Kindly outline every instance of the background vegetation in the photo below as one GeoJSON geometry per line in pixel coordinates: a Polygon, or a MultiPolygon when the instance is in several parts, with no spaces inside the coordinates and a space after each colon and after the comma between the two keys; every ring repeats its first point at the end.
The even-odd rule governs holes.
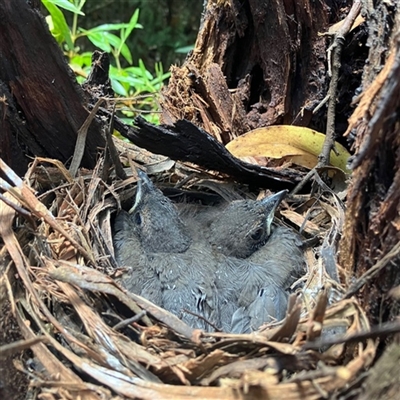
{"type": "Polygon", "coordinates": [[[47,18],[51,31],[63,50],[77,76],[78,81],[82,82],[89,72],[92,52],[97,49],[110,53],[111,59],[110,77],[115,93],[128,99],[120,110],[128,123],[138,112],[147,114],[149,121],[158,122],[157,112],[158,107],[157,96],[169,76],[168,71],[171,64],[180,64],[194,43],[199,26],[203,2],[192,0],[41,0],[45,10],[49,14],[47,18]]]}
{"type": "MultiPolygon", "coordinates": [[[[143,30],[137,31],[128,39],[127,44],[132,52],[134,64],[137,64],[140,57],[149,68],[157,62],[161,61],[166,71],[171,64],[179,64],[185,57],[187,52],[179,50],[193,45],[198,31],[203,4],[202,0],[87,0],[84,11],[86,16],[82,21],[82,26],[87,29],[105,23],[126,22],[138,7],[140,11],[139,23],[143,26],[143,30]]],[[[82,44],[84,50],[92,50],[91,46],[82,44]]]]}

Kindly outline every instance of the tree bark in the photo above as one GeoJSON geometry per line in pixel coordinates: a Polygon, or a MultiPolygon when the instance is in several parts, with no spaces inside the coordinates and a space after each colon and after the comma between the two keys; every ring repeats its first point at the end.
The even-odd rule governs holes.
{"type": "MultiPolygon", "coordinates": [[[[64,58],[60,49],[50,33],[45,21],[38,10],[33,8],[24,0],[0,0],[0,75],[1,139],[0,156],[21,175],[25,172],[30,156],[40,156],[58,159],[66,163],[73,154],[78,131],[89,114],[84,107],[85,101],[83,94],[64,58]]],[[[94,121],[90,127],[88,132],[82,166],[90,168],[94,166],[98,147],[102,147],[104,143],[98,122],[94,121]]]]}
{"type": "Polygon", "coordinates": [[[208,1],[204,13],[201,28],[193,51],[181,68],[174,67],[168,88],[164,93],[163,112],[163,122],[169,123],[182,118],[190,120],[225,143],[251,129],[275,124],[290,123],[307,126],[312,116],[310,109],[324,98],[325,64],[325,38],[317,34],[326,30],[328,19],[327,6],[321,1],[313,2],[306,0],[292,2],[279,0],[245,1],[234,0],[222,2],[208,1]]]}
{"type": "Polygon", "coordinates": [[[348,133],[354,136],[356,152],[352,165],[354,169],[348,193],[346,217],[343,235],[340,246],[339,261],[350,276],[363,277],[350,288],[350,294],[356,293],[364,307],[368,310],[371,320],[376,323],[393,319],[399,313],[399,303],[390,298],[389,291],[395,286],[400,284],[400,156],[400,37],[398,33],[400,29],[400,12],[383,1],[374,6],[365,1],[363,12],[366,17],[369,35],[370,54],[363,73],[362,94],[357,107],[350,119],[348,133]]]}

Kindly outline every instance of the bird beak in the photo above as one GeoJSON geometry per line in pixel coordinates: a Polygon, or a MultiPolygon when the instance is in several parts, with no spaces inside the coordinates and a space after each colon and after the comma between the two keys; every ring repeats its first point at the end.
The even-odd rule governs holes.
{"type": "Polygon", "coordinates": [[[129,211],[129,214],[133,214],[138,205],[143,198],[145,193],[145,192],[150,190],[154,187],[152,182],[146,173],[145,173],[139,169],[137,169],[137,173],[139,178],[137,185],[137,189],[136,193],[135,202],[134,204],[129,211]]]}
{"type": "Polygon", "coordinates": [[[271,196],[265,198],[261,200],[261,201],[264,206],[266,210],[266,223],[268,237],[270,234],[271,226],[274,216],[276,210],[278,206],[281,202],[286,196],[288,192],[288,190],[283,190],[271,196]]]}
{"type": "Polygon", "coordinates": [[[260,201],[266,206],[272,206],[272,210],[274,213],[277,207],[286,196],[288,192],[287,188],[271,196],[265,198],[260,201]]]}

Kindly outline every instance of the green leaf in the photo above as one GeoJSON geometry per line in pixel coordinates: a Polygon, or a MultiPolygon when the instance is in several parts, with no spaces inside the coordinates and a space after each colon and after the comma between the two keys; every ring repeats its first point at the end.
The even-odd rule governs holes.
{"type": "Polygon", "coordinates": [[[69,63],[75,65],[76,65],[82,68],[91,65],[91,59],[92,53],[90,52],[84,52],[84,53],[73,55],[75,56],[71,57],[69,63]]]}
{"type": "Polygon", "coordinates": [[[59,43],[66,42],[68,50],[73,50],[74,46],[71,35],[70,30],[66,21],[64,15],[58,7],[50,0],[42,0],[43,5],[44,5],[50,14],[52,21],[53,27],[51,31],[53,35],[59,43]]]}
{"type": "Polygon", "coordinates": [[[110,53],[111,53],[112,49],[110,45],[107,41],[104,40],[104,36],[100,34],[96,35],[97,34],[91,34],[93,35],[89,35],[88,38],[96,47],[105,52],[110,53]]]}
{"type": "Polygon", "coordinates": [[[169,78],[171,74],[168,72],[169,73],[165,73],[158,76],[154,79],[151,82],[152,85],[155,86],[162,84],[165,80],[169,78]]]}
{"type": "Polygon", "coordinates": [[[124,69],[131,74],[142,78],[142,82],[143,80],[148,81],[153,79],[153,78],[152,74],[147,70],[139,67],[129,67],[124,69]]]}
{"type": "Polygon", "coordinates": [[[135,88],[136,87],[140,86],[142,83],[143,82],[139,79],[135,77],[129,76],[113,76],[111,73],[110,75],[113,79],[117,79],[119,82],[123,82],[128,84],[130,86],[135,88]]]}
{"type": "Polygon", "coordinates": [[[116,93],[122,96],[126,97],[128,96],[128,92],[127,91],[121,83],[117,80],[110,77],[112,87],[115,93],[116,93]]]}
{"type": "MultiPolygon", "coordinates": [[[[47,9],[47,7],[44,2],[50,3],[64,9],[74,13],[74,14],[78,14],[83,16],[85,15],[81,10],[82,7],[79,8],[74,5],[74,4],[67,0],[42,0],[42,2],[45,6],[47,9]]],[[[83,2],[82,6],[83,6],[84,2],[83,2]]]]}
{"type": "Polygon", "coordinates": [[[120,49],[120,52],[124,58],[128,61],[129,64],[133,64],[131,63],[133,62],[131,53],[128,47],[125,43],[123,43],[120,49]]]}
{"type": "Polygon", "coordinates": [[[145,65],[142,59],[139,59],[139,67],[142,73],[142,76],[147,78],[148,80],[152,80],[153,78],[153,77],[150,72],[146,69],[145,65]]]}
{"type": "Polygon", "coordinates": [[[117,36],[113,34],[108,32],[104,32],[103,34],[107,39],[110,44],[116,49],[120,46],[121,41],[120,37],[117,36]]]}
{"type": "Polygon", "coordinates": [[[121,29],[121,43],[117,50],[117,54],[122,54],[127,61],[131,64],[132,64],[132,57],[129,49],[126,45],[125,42],[131,33],[133,29],[138,28],[142,28],[142,26],[141,25],[137,23],[139,16],[139,9],[136,9],[129,22],[127,25],[126,29],[121,29]]]}
{"type": "Polygon", "coordinates": [[[95,32],[92,30],[88,31],[88,30],[81,29],[92,43],[104,51],[108,52],[112,52],[112,48],[118,48],[122,40],[117,36],[111,33],[106,31],[100,32],[95,32]]]}
{"type": "MultiPolygon", "coordinates": [[[[86,2],[86,0],[80,0],[79,4],[77,6],[79,10],[83,10],[82,9],[86,2]]],[[[71,2],[75,4],[77,3],[77,0],[68,0],[71,2]]]]}
{"type": "Polygon", "coordinates": [[[186,46],[180,47],[176,49],[175,48],[175,53],[181,54],[185,54],[188,53],[194,49],[194,45],[188,45],[190,46],[186,46]]]}
{"type": "Polygon", "coordinates": [[[126,23],[119,23],[117,24],[105,24],[99,25],[87,31],[88,32],[104,32],[116,30],[120,30],[128,27],[128,24],[126,23]]]}
{"type": "Polygon", "coordinates": [[[132,30],[136,28],[139,16],[139,9],[136,9],[136,10],[132,16],[125,31],[124,30],[122,38],[123,42],[125,42],[127,38],[128,38],[132,31],[132,30]]]}
{"type": "MultiPolygon", "coordinates": [[[[131,113],[129,114],[132,115],[132,117],[131,118],[127,117],[120,117],[120,118],[124,123],[129,125],[133,125],[133,116],[135,114],[131,113]]],[[[122,140],[124,137],[121,136],[122,140]]]]}

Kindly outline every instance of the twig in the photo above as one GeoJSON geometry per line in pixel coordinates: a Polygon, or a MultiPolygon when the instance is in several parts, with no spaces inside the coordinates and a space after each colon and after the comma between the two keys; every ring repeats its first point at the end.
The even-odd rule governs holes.
{"type": "Polygon", "coordinates": [[[109,155],[114,166],[116,175],[122,180],[126,179],[127,177],[120,160],[112,137],[114,127],[115,107],[115,103],[110,117],[110,121],[108,126],[105,130],[105,136],[107,147],[106,156],[109,155]]]}
{"type": "Polygon", "coordinates": [[[99,99],[84,122],[81,127],[78,131],[76,144],[75,146],[73,158],[70,166],[69,171],[72,177],[75,177],[82,159],[84,153],[86,141],[87,133],[89,127],[93,120],[96,115],[97,111],[102,103],[104,102],[104,99],[99,99]]]}
{"type": "Polygon", "coordinates": [[[202,320],[212,327],[217,332],[221,332],[221,330],[208,320],[204,317],[191,311],[187,309],[183,309],[182,312],[192,315],[202,320]]]}
{"type": "Polygon", "coordinates": [[[322,347],[329,346],[341,343],[345,343],[358,342],[368,339],[381,338],[393,334],[400,333],[400,323],[397,321],[383,324],[372,328],[368,331],[360,332],[355,334],[349,335],[342,335],[339,337],[333,337],[330,339],[325,339],[318,340],[311,342],[306,343],[303,347],[304,350],[313,349],[317,350],[322,347]]]}
{"type": "Polygon", "coordinates": [[[315,114],[327,103],[330,98],[330,96],[328,93],[324,98],[315,108],[312,112],[314,114],[315,114]]]}
{"type": "Polygon", "coordinates": [[[332,149],[335,151],[334,147],[335,139],[335,119],[336,97],[339,76],[339,72],[341,64],[341,53],[345,40],[345,36],[350,30],[361,9],[361,0],[355,0],[349,13],[343,22],[339,30],[335,33],[332,45],[328,49],[328,60],[331,58],[330,55],[332,51],[332,67],[329,62],[329,66],[331,71],[331,78],[327,96],[329,98],[327,114],[327,125],[324,143],[320,154],[318,160],[317,166],[307,174],[305,178],[295,187],[291,194],[297,193],[310,179],[313,175],[315,169],[327,166],[330,162],[330,153],[332,149]]]}
{"type": "Polygon", "coordinates": [[[302,181],[297,184],[296,186],[289,194],[290,197],[296,194],[305,186],[312,176],[316,173],[316,169],[314,168],[313,167],[307,174],[302,180],[302,181]]]}
{"type": "Polygon", "coordinates": [[[2,201],[10,207],[14,209],[17,213],[21,215],[28,220],[28,221],[35,230],[36,226],[34,219],[32,218],[32,214],[30,211],[26,210],[6,197],[1,193],[0,194],[0,200],[2,201]]]}
{"type": "Polygon", "coordinates": [[[351,286],[347,292],[344,296],[345,299],[352,297],[356,293],[377,274],[384,268],[386,267],[388,263],[394,260],[400,253],[400,241],[380,260],[372,267],[367,271],[353,284],[351,286]]]}
{"type": "Polygon", "coordinates": [[[116,330],[119,330],[133,323],[134,322],[136,322],[141,319],[147,314],[145,310],[142,310],[140,313],[128,319],[126,319],[118,323],[112,327],[116,330]]]}
{"type": "Polygon", "coordinates": [[[85,249],[61,224],[59,224],[57,220],[45,206],[45,205],[38,200],[32,191],[12,169],[0,158],[0,169],[6,177],[9,182],[12,182],[12,185],[0,177],[0,189],[7,192],[23,205],[25,207],[30,210],[33,215],[38,219],[42,219],[56,231],[58,232],[71,242],[72,245],[89,261],[94,264],[95,262],[93,254],[85,249]]]}
{"type": "Polygon", "coordinates": [[[351,28],[361,9],[361,0],[355,0],[351,9],[338,31],[335,35],[332,44],[328,50],[328,54],[333,48],[332,61],[332,74],[328,92],[329,98],[327,116],[327,122],[326,135],[322,150],[319,156],[319,161],[317,167],[322,167],[330,164],[330,152],[334,146],[335,138],[335,120],[336,98],[339,76],[339,72],[341,64],[341,54],[345,39],[345,35],[347,35],[351,28]]]}
{"type": "Polygon", "coordinates": [[[29,348],[36,344],[43,342],[47,342],[47,338],[43,336],[39,336],[32,339],[22,340],[16,341],[12,343],[1,346],[0,347],[0,358],[5,358],[7,355],[15,353],[29,348]]]}

